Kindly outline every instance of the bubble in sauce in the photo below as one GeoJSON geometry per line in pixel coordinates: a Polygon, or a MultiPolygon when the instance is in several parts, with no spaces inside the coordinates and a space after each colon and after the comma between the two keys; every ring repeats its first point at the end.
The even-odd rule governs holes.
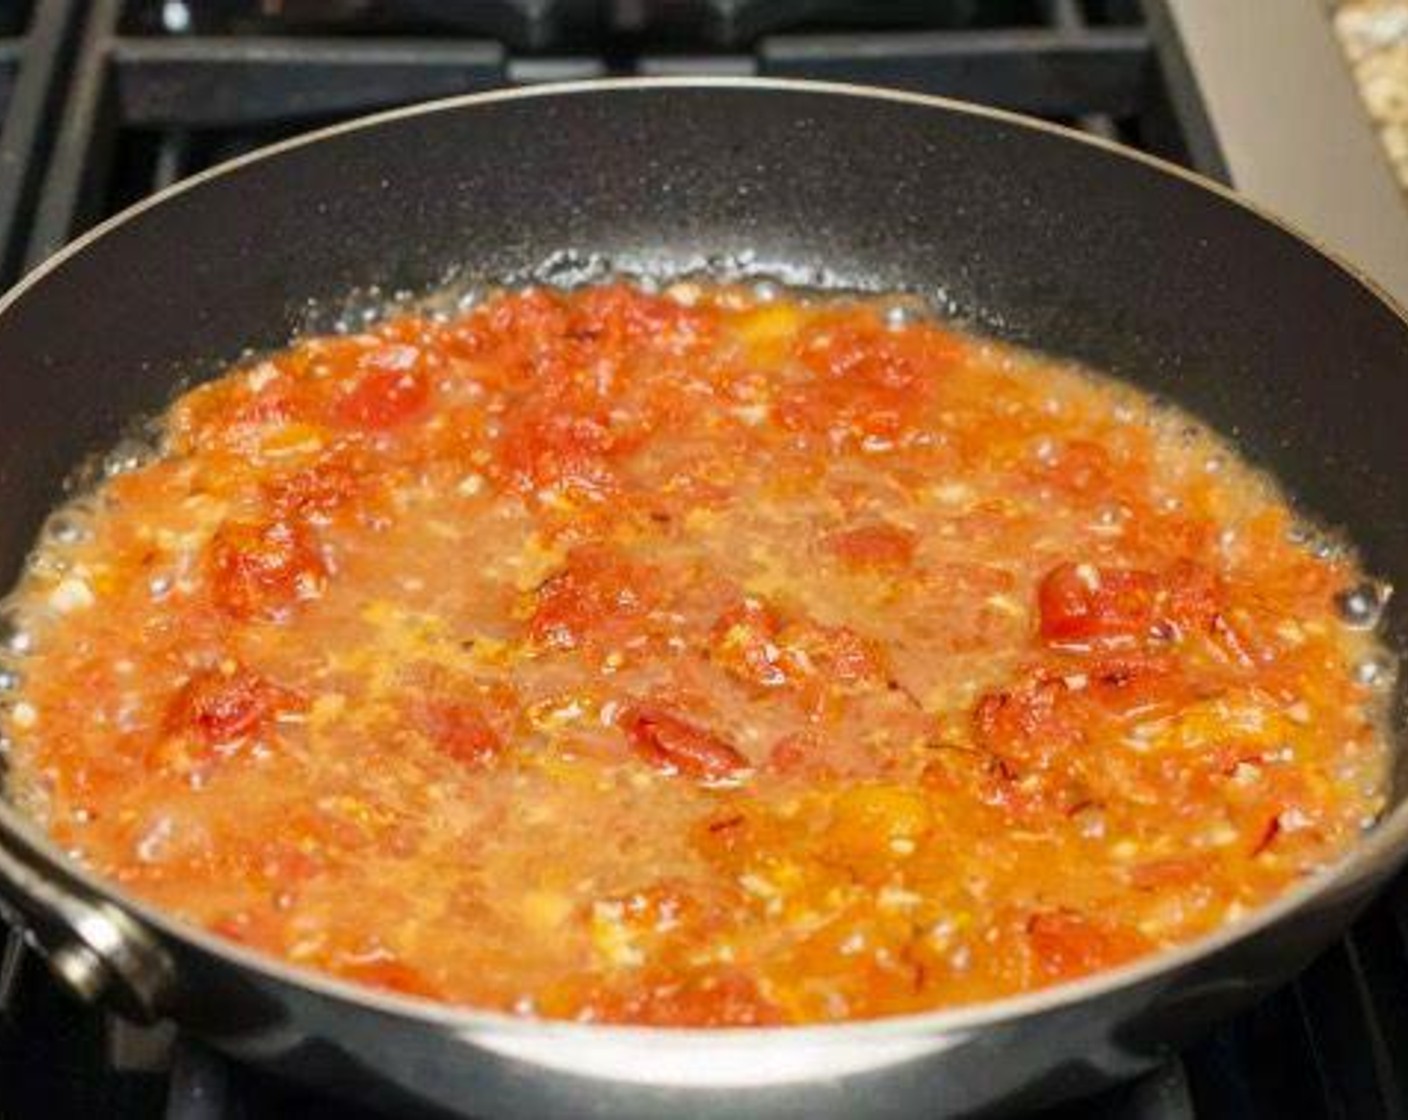
{"type": "Polygon", "coordinates": [[[922,317],[921,312],[915,306],[904,304],[894,304],[886,308],[884,315],[886,326],[893,330],[900,330],[918,323],[922,317]]]}
{"type": "Polygon", "coordinates": [[[612,259],[603,254],[585,252],[574,249],[565,249],[554,253],[528,272],[526,279],[530,282],[558,288],[567,289],[604,281],[612,276],[614,269],[612,259]]]}
{"type": "Polygon", "coordinates": [[[68,571],[72,563],[65,557],[46,551],[38,551],[30,554],[25,561],[25,570],[34,575],[60,575],[68,571]]]}
{"type": "Polygon", "coordinates": [[[754,282],[751,286],[751,291],[755,299],[763,303],[775,301],[781,295],[781,286],[773,279],[761,279],[754,282]]]}
{"type": "Polygon", "coordinates": [[[34,644],[32,632],[27,627],[19,610],[13,606],[0,607],[0,648],[12,654],[21,656],[32,652],[34,644]]]}
{"type": "Polygon", "coordinates": [[[103,476],[110,479],[137,469],[154,457],[155,449],[148,444],[132,438],[123,438],[103,456],[100,467],[103,476]]]}
{"type": "Polygon", "coordinates": [[[1335,605],[1341,621],[1348,627],[1355,629],[1371,630],[1378,626],[1392,590],[1390,585],[1376,581],[1364,581],[1335,595],[1335,605]]]}
{"type": "Polygon", "coordinates": [[[44,539],[60,546],[69,546],[86,540],[91,534],[91,530],[85,518],[75,509],[68,509],[52,515],[46,522],[41,532],[44,539]]]}
{"type": "Polygon", "coordinates": [[[1356,683],[1369,687],[1383,687],[1392,681],[1395,667],[1390,659],[1380,654],[1374,654],[1363,659],[1354,666],[1352,674],[1356,683]]]}

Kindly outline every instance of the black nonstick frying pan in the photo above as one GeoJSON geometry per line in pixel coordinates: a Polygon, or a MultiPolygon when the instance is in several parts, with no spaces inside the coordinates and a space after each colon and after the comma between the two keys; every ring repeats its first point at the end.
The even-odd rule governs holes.
{"type": "MultiPolygon", "coordinates": [[[[1202,417],[1276,474],[1311,515],[1348,533],[1372,571],[1408,586],[1408,321],[1367,283],[1279,224],[1218,188],[1135,153],[1031,121],[922,97],[770,80],[601,83],[476,96],[395,112],[280,146],[195,178],[116,218],[53,259],[0,302],[0,581],[9,585],[70,468],[167,402],[177,384],[215,372],[249,348],[277,347],[308,322],[309,307],[336,308],[356,289],[427,291],[442,283],[618,269],[664,275],[711,267],[862,288],[915,290],[989,333],[1099,367],[1156,391],[1202,417]]],[[[178,923],[91,877],[52,849],[13,809],[0,805],[0,895],[73,989],[138,1018],[166,1016],[238,1056],[392,1105],[416,1100],[475,1116],[929,1116],[1043,1104],[1139,1071],[1208,1023],[1284,980],[1337,934],[1408,853],[1402,702],[1394,709],[1399,761],[1391,811],[1347,859],[1277,903],[1198,943],[1067,985],[971,1008],[836,1026],[727,1030],[667,1030],[526,1021],[363,989],[276,962],[178,923]]],[[[1391,646],[1405,648],[1408,614],[1397,600],[1384,621],[1391,646]]]]}

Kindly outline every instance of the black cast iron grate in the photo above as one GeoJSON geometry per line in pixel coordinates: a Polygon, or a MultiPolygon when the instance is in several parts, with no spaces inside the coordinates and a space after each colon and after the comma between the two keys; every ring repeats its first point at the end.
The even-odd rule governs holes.
{"type": "MultiPolygon", "coordinates": [[[[6,282],[103,217],[186,175],[274,140],[354,115],[422,99],[515,84],[627,74],[765,74],[882,84],[980,101],[1067,122],[1220,176],[1217,145],[1157,0],[1115,0],[461,0],[95,0],[38,0],[34,6],[0,2],[0,269],[6,282]]],[[[1049,1115],[1127,1120],[1290,1116],[1392,1118],[1408,1116],[1408,882],[1403,882],[1298,981],[1140,1081],[1049,1115]]],[[[167,1034],[140,1033],[73,1004],[14,943],[0,961],[0,1117],[46,1114],[208,1120],[265,1117],[358,1117],[344,1103],[299,1090],[167,1034]]]]}
{"type": "Polygon", "coordinates": [[[32,3],[21,0],[0,0],[0,281],[7,285],[18,277],[26,234],[22,223],[33,204],[44,161],[53,132],[51,119],[61,87],[61,78],[71,43],[76,10],[72,0],[32,3]]]}

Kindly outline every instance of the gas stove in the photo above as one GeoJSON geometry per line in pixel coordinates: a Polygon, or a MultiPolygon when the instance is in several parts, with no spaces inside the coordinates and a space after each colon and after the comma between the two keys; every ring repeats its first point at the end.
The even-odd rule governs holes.
{"type": "MultiPolygon", "coordinates": [[[[8,283],[95,222],[186,175],[275,140],[348,117],[423,99],[514,85],[626,75],[768,75],[868,83],[957,97],[1042,116],[1151,152],[1242,188],[1357,261],[1399,297],[1408,300],[1408,213],[1343,69],[1321,0],[1143,0],[389,0],[0,0],[0,281],[8,283]]],[[[1408,886],[1402,881],[1300,979],[1142,1080],[1048,1115],[1153,1120],[1199,1117],[1400,1116],[1408,1112],[1408,886]]],[[[167,1117],[171,1119],[367,1117],[339,1100],[315,1095],[230,1061],[166,1027],[140,1029],[76,1002],[57,987],[40,962],[12,937],[0,953],[0,1116],[167,1117]]]]}

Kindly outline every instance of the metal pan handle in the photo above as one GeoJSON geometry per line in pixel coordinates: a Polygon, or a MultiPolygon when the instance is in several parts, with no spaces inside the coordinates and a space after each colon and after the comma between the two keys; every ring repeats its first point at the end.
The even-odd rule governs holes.
{"type": "Polygon", "coordinates": [[[150,1022],[163,1016],[174,990],[175,968],[169,955],[145,928],[119,907],[91,891],[0,820],[0,914],[22,931],[26,941],[40,953],[58,980],[77,997],[88,1002],[99,1001],[135,1022],[150,1022]]]}

